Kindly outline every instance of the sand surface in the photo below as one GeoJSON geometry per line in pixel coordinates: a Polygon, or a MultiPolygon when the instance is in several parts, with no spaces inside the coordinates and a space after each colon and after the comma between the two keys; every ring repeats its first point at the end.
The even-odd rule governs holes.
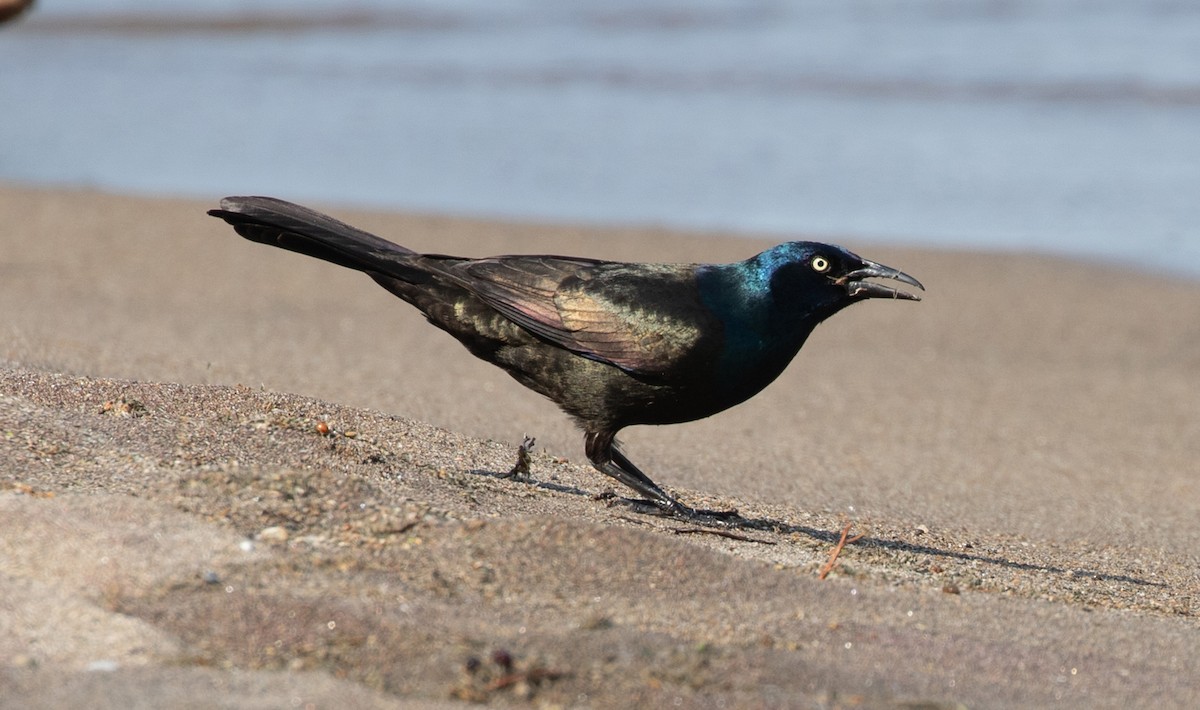
{"type": "MultiPolygon", "coordinates": [[[[780,381],[747,404],[700,423],[625,431],[626,452],[657,480],[694,505],[737,508],[755,523],[732,538],[630,513],[595,497],[614,485],[585,465],[580,436],[556,408],[469,353],[359,273],[244,241],[203,212],[217,201],[157,200],[0,185],[0,707],[452,707],[477,702],[542,707],[968,706],[1195,707],[1200,696],[1200,283],[1037,256],[898,250],[848,242],[850,248],[919,277],[929,288],[924,303],[872,302],[855,306],[821,326],[780,381]],[[531,485],[503,479],[524,433],[537,437],[531,485]],[[863,538],[846,547],[828,579],[818,574],[845,523],[863,538]]],[[[551,252],[640,261],[724,261],[745,258],[769,242],[732,236],[515,224],[357,211],[325,205],[346,220],[419,250],[467,254],[551,252]]]]}

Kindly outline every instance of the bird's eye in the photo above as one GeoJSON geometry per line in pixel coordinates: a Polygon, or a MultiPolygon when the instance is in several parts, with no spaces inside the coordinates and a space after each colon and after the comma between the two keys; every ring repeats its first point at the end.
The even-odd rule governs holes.
{"type": "Polygon", "coordinates": [[[810,262],[811,267],[818,273],[823,273],[829,270],[830,266],[829,260],[821,256],[814,256],[810,262]]]}

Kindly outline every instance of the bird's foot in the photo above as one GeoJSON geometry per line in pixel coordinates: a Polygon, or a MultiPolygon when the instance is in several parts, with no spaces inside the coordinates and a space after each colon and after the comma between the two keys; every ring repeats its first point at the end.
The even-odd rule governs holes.
{"type": "Polygon", "coordinates": [[[698,525],[724,527],[735,526],[744,520],[737,510],[724,510],[698,509],[687,506],[675,500],[663,501],[614,497],[611,503],[625,506],[636,513],[671,518],[698,525]]]}
{"type": "Polygon", "coordinates": [[[725,527],[738,526],[744,519],[736,509],[725,510],[703,509],[696,509],[677,503],[674,509],[665,513],[673,518],[698,525],[725,527]]]}

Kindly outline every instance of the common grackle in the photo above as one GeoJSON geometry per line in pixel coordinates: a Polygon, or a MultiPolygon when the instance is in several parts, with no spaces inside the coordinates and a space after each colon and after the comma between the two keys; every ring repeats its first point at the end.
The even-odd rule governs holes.
{"type": "Polygon", "coordinates": [[[734,264],[642,264],[546,255],[523,255],[473,259],[417,253],[304,207],[268,197],[229,197],[208,214],[226,220],[241,236],[359,270],[424,313],[429,322],[452,335],[477,357],[499,366],[524,385],[556,402],[585,432],[585,453],[594,467],[638,492],[644,499],[628,502],[642,511],[705,522],[736,518],[736,512],[694,510],[670,496],[626,458],[614,441],[618,431],[628,425],[677,423],[705,418],[748,399],[774,380],[793,358],[817,324],[848,305],[869,298],[920,300],[918,296],[869,281],[873,277],[892,279],[923,289],[916,279],[900,271],[864,259],[840,247],[812,242],[788,242],[734,264]]]}

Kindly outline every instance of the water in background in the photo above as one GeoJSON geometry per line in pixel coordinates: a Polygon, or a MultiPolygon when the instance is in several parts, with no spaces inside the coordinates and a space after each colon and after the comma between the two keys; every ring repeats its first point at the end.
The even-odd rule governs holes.
{"type": "Polygon", "coordinates": [[[1200,4],[1189,0],[919,0],[901,3],[884,0],[651,0],[445,0],[441,2],[246,0],[41,0],[30,17],[0,29],[0,180],[209,197],[243,193],[448,213],[604,223],[647,223],[825,237],[846,242],[876,241],[1058,252],[1200,275],[1200,4]]]}

